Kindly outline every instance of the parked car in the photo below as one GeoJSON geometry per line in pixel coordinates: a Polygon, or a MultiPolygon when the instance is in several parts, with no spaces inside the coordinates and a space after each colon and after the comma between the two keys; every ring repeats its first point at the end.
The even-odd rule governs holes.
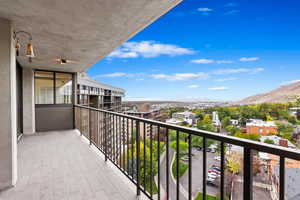
{"type": "Polygon", "coordinates": [[[221,161],[221,157],[219,156],[215,156],[214,159],[218,161],[221,161]]]}
{"type": "Polygon", "coordinates": [[[222,174],[221,173],[221,172],[213,169],[209,169],[208,172],[211,173],[209,172],[216,173],[218,175],[222,174]]]}
{"type": "Polygon", "coordinates": [[[210,169],[215,170],[221,172],[221,169],[218,167],[213,167],[210,169]]]}
{"type": "Polygon", "coordinates": [[[206,183],[208,185],[215,187],[217,186],[214,181],[211,181],[207,180],[206,183]]]}
{"type": "Polygon", "coordinates": [[[203,148],[199,146],[195,148],[197,149],[195,150],[202,151],[203,148]]]}
{"type": "Polygon", "coordinates": [[[221,175],[214,172],[210,171],[212,172],[208,172],[209,175],[216,176],[217,177],[221,175]]]}
{"type": "Polygon", "coordinates": [[[213,173],[208,173],[208,178],[216,179],[217,177],[217,175],[213,173]]]}

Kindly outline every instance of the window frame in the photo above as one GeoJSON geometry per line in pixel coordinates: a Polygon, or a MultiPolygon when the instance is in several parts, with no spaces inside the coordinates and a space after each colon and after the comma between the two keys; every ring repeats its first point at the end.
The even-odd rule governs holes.
{"type": "Polygon", "coordinates": [[[57,106],[62,105],[60,106],[70,105],[68,106],[74,105],[75,97],[76,82],[75,81],[75,73],[69,72],[56,71],[42,70],[37,69],[35,70],[34,71],[34,76],[33,74],[34,82],[34,102],[36,106],[51,106],[55,105],[57,106]],[[35,93],[36,82],[35,84],[36,74],[38,72],[49,72],[53,73],[53,104],[40,104],[36,103],[36,91],[35,93]],[[56,103],[56,75],[57,73],[61,73],[68,74],[72,75],[72,92],[71,103],[56,103]]]}

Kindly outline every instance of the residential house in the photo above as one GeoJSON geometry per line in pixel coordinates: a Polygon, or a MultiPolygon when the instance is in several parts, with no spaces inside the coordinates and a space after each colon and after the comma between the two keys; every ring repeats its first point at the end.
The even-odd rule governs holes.
{"type": "Polygon", "coordinates": [[[274,121],[265,121],[258,119],[250,119],[246,124],[246,131],[247,133],[251,133],[263,135],[276,134],[278,133],[277,127],[274,121]]]}

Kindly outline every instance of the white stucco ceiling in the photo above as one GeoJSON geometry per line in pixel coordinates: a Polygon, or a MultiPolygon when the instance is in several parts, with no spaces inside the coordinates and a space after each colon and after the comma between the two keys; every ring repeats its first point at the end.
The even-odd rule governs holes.
{"type": "MultiPolygon", "coordinates": [[[[182,1],[183,0],[0,0],[0,18],[9,19],[12,23],[13,27],[15,31],[23,30],[31,33],[33,37],[33,42],[36,58],[34,58],[32,63],[29,63],[22,50],[18,60],[23,67],[29,67],[39,69],[43,69],[74,72],[79,71],[83,71],[94,64],[107,55],[120,45],[182,1]],[[62,55],[68,59],[78,61],[78,63],[74,64],[61,65],[54,62],[53,59],[61,57],[62,55]]],[[[27,40],[22,37],[22,41],[23,47],[26,46],[27,40]]]]}

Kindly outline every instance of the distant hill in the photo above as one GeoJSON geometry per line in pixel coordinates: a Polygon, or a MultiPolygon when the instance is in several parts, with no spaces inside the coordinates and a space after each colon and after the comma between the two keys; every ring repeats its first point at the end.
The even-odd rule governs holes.
{"type": "Polygon", "coordinates": [[[234,103],[241,104],[251,104],[270,103],[284,102],[288,102],[298,99],[296,98],[300,98],[300,81],[290,84],[284,85],[276,89],[269,92],[256,95],[248,97],[237,102],[234,103]]]}

